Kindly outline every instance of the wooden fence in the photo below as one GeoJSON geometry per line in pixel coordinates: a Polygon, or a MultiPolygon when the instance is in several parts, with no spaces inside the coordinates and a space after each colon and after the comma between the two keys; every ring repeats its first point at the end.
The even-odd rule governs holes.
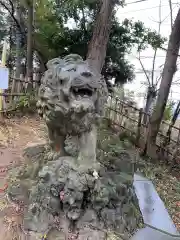
{"type": "Polygon", "coordinates": [[[3,91],[3,93],[0,93],[1,96],[3,96],[3,107],[2,112],[12,111],[15,107],[16,104],[21,97],[24,97],[28,95],[28,92],[30,92],[36,96],[40,85],[40,81],[42,74],[42,73],[36,71],[36,72],[33,73],[33,79],[31,82],[27,80],[27,78],[22,74],[21,73],[20,78],[11,77],[13,76],[13,73],[11,73],[11,75],[9,78],[9,88],[3,91]]]}
{"type": "MultiPolygon", "coordinates": [[[[117,131],[128,134],[132,139],[136,145],[143,149],[145,145],[147,140],[148,128],[150,116],[143,111],[143,110],[136,107],[123,101],[117,97],[110,95],[108,101],[106,111],[105,118],[109,120],[117,131]]],[[[173,126],[169,123],[165,121],[162,121],[155,144],[156,148],[156,156],[162,158],[172,164],[179,163],[180,157],[180,127],[173,126]]]]}
{"type": "MultiPolygon", "coordinates": [[[[132,137],[137,145],[141,148],[144,148],[147,140],[147,135],[149,120],[150,116],[137,107],[132,105],[132,103],[128,103],[123,101],[117,97],[110,95],[108,101],[106,108],[106,113],[105,118],[109,120],[116,127],[117,131],[124,132],[132,137]]],[[[175,160],[179,162],[180,156],[180,127],[175,126],[171,126],[169,122],[162,121],[160,129],[156,141],[157,151],[157,155],[169,161],[169,158],[173,164],[175,160]],[[169,137],[168,135],[168,130],[171,129],[169,137]]],[[[33,81],[29,82],[21,73],[20,78],[11,77],[9,80],[9,88],[2,93],[4,102],[3,105],[3,112],[15,110],[15,105],[21,96],[27,96],[28,92],[28,88],[31,87],[33,91],[33,94],[37,94],[40,85],[40,81],[42,74],[36,71],[33,75],[33,81]]]]}

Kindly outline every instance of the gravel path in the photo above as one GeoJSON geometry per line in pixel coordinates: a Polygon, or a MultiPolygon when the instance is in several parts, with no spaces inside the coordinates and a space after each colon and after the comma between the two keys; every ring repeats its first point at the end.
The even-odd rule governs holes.
{"type": "Polygon", "coordinates": [[[23,161],[22,157],[22,153],[24,148],[31,143],[36,142],[41,142],[43,139],[43,135],[42,128],[43,124],[38,117],[34,117],[32,118],[24,117],[23,118],[3,119],[0,120],[0,229],[1,239],[8,240],[17,240],[22,231],[21,227],[21,223],[22,219],[19,209],[8,204],[5,194],[5,189],[7,188],[6,177],[9,169],[16,165],[21,163],[23,161]]]}

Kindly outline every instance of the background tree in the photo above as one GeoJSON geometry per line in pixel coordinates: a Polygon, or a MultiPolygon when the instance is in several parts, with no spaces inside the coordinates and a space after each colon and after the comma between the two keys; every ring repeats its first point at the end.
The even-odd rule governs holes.
{"type": "MultiPolygon", "coordinates": [[[[141,44],[139,47],[139,55],[138,60],[140,64],[146,78],[146,84],[147,88],[146,101],[144,109],[145,114],[144,115],[143,120],[144,124],[147,124],[147,116],[148,114],[151,115],[153,110],[153,106],[154,106],[158,91],[158,85],[162,75],[162,70],[158,77],[156,77],[155,69],[156,67],[156,58],[158,50],[166,40],[165,38],[162,38],[154,44],[152,46],[154,53],[152,61],[152,70],[146,70],[142,60],[141,59],[141,54],[140,56],[141,48],[141,44]]],[[[158,32],[159,36],[161,32],[161,27],[163,22],[165,21],[167,17],[166,16],[163,20],[162,17],[162,1],[160,0],[159,3],[159,19],[157,23],[158,23],[158,32]]],[[[163,66],[160,66],[160,71],[162,67],[163,66]]]]}
{"type": "Polygon", "coordinates": [[[112,22],[112,16],[115,4],[115,1],[109,0],[104,0],[103,2],[102,0],[99,8],[99,12],[97,12],[96,20],[94,26],[93,34],[88,48],[87,59],[90,65],[91,66],[99,72],[101,73],[102,69],[103,68],[106,56],[107,46],[109,39],[112,22]]]}
{"type": "Polygon", "coordinates": [[[158,133],[159,129],[163,116],[166,105],[168,98],[172,81],[173,79],[174,74],[176,71],[176,66],[178,54],[180,46],[180,8],[179,10],[175,20],[169,40],[166,58],[162,75],[162,78],[159,91],[156,105],[151,118],[150,119],[149,129],[148,136],[147,149],[148,151],[151,147],[156,141],[156,137],[158,133]]]}
{"type": "Polygon", "coordinates": [[[33,23],[34,7],[33,0],[28,0],[26,1],[27,11],[27,77],[29,82],[32,83],[33,77],[33,39],[33,23]]]}
{"type": "Polygon", "coordinates": [[[7,12],[6,12],[2,10],[4,9],[0,10],[0,43],[3,39],[4,40],[5,37],[7,37],[9,32],[8,31],[7,17],[8,18],[7,12]]]}
{"type": "MultiPolygon", "coordinates": [[[[68,0],[64,1],[46,0],[36,0],[36,4],[34,6],[34,21],[33,46],[34,52],[38,59],[43,72],[45,69],[45,63],[51,58],[59,56],[63,57],[65,55],[73,52],[81,55],[85,60],[88,50],[88,43],[90,42],[93,32],[93,28],[98,11],[100,8],[99,1],[81,0],[68,0]],[[68,24],[70,18],[73,23],[73,27],[68,24]]],[[[115,83],[123,83],[130,81],[134,78],[134,70],[132,66],[124,56],[131,52],[132,47],[141,45],[145,49],[149,43],[151,46],[161,39],[158,33],[147,28],[140,22],[136,22],[126,19],[121,22],[118,21],[113,13],[111,28],[104,65],[102,72],[106,80],[114,78],[115,83]]],[[[0,4],[5,1],[12,2],[7,7],[14,22],[22,34],[22,44],[21,48],[26,56],[27,32],[27,7],[25,3],[26,0],[21,0],[21,5],[24,8],[22,16],[24,20],[19,23],[10,7],[13,3],[14,7],[14,1],[10,0],[0,0],[0,4]]]]}
{"type": "MultiPolygon", "coordinates": [[[[57,34],[57,28],[52,30],[49,39],[48,37],[46,28],[43,29],[43,36],[41,35],[41,31],[37,32],[42,39],[46,32],[47,42],[43,45],[50,50],[49,51],[45,51],[49,57],[59,56],[63,56],[72,52],[80,54],[85,60],[88,50],[87,43],[90,42],[93,30],[93,26],[96,19],[97,12],[100,7],[97,3],[97,1],[90,1],[86,0],[82,1],[70,1],[60,1],[59,5],[55,7],[55,11],[53,15],[48,13],[46,17],[46,24],[49,25],[48,17],[51,16],[51,21],[53,22],[59,19],[59,34],[57,34]],[[74,24],[73,28],[67,27],[67,21],[69,18],[73,19],[74,24]],[[53,36],[52,32],[56,32],[53,36]]],[[[125,58],[126,54],[130,53],[132,47],[141,45],[143,49],[149,44],[154,44],[162,38],[154,31],[151,31],[144,26],[141,22],[134,22],[126,19],[120,23],[115,16],[115,14],[113,14],[111,30],[107,47],[107,52],[104,65],[102,72],[106,80],[114,78],[116,84],[119,82],[123,83],[130,81],[134,78],[133,67],[125,58]]],[[[57,25],[51,24],[50,28],[57,25]]],[[[39,22],[39,26],[45,26],[39,22]]],[[[41,43],[41,49],[43,46],[41,43]]],[[[49,59],[43,61],[45,62],[49,59]]]]}

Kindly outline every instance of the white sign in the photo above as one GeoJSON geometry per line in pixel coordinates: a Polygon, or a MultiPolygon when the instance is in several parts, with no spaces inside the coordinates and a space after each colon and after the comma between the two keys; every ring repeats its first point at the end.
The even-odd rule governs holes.
{"type": "Polygon", "coordinates": [[[9,69],[5,67],[0,67],[0,89],[4,90],[7,89],[8,89],[9,77],[9,69]]]}

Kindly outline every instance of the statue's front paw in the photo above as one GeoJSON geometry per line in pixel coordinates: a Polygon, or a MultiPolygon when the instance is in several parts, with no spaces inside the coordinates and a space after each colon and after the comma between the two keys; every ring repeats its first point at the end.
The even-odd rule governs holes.
{"type": "Polygon", "coordinates": [[[91,172],[93,174],[94,171],[97,171],[97,173],[100,169],[100,163],[96,162],[88,161],[90,162],[85,161],[81,161],[83,160],[79,158],[77,160],[78,164],[78,168],[79,172],[91,172]]]}
{"type": "Polygon", "coordinates": [[[53,160],[54,156],[54,152],[52,151],[50,151],[46,153],[46,158],[45,156],[46,160],[51,161],[53,160]]]}
{"type": "Polygon", "coordinates": [[[66,156],[67,156],[67,153],[64,151],[58,152],[51,150],[52,151],[48,151],[46,155],[46,159],[49,161],[54,161],[61,157],[66,156]]]}

